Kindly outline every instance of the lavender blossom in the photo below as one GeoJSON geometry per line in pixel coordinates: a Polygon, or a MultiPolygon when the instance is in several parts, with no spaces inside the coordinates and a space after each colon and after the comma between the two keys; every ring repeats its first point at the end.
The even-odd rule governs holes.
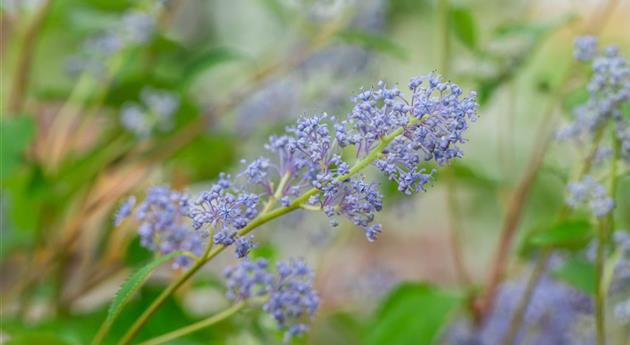
{"type": "Polygon", "coordinates": [[[291,260],[287,263],[283,262],[279,262],[276,267],[278,274],[270,291],[270,298],[262,308],[275,319],[281,329],[285,329],[285,341],[308,330],[308,326],[303,322],[313,316],[319,305],[319,298],[312,287],[313,279],[313,273],[306,265],[303,260],[291,260]]]}
{"type": "Polygon", "coordinates": [[[239,301],[246,300],[255,297],[259,297],[268,294],[273,284],[274,277],[269,271],[269,266],[267,261],[263,259],[259,259],[253,262],[246,259],[233,266],[226,268],[224,274],[226,281],[226,285],[228,289],[227,296],[230,300],[239,301]]]}
{"type": "MultiPolygon", "coordinates": [[[[179,192],[174,191],[166,187],[152,187],[148,191],[144,200],[133,210],[132,209],[135,198],[131,197],[121,208],[116,216],[116,222],[120,222],[126,217],[133,215],[139,226],[140,244],[150,250],[163,255],[178,251],[191,253],[197,256],[202,256],[205,246],[204,234],[199,231],[193,230],[187,217],[189,206],[189,201],[187,196],[179,192]]],[[[181,256],[174,259],[174,267],[187,267],[193,260],[188,256],[181,256]]]]}
{"type": "Polygon", "coordinates": [[[225,274],[228,289],[227,296],[230,300],[242,301],[265,296],[266,301],[262,308],[275,319],[280,329],[285,331],[285,340],[308,331],[308,326],[304,323],[313,316],[319,305],[319,299],[312,287],[313,274],[302,259],[293,259],[287,262],[279,262],[276,266],[276,273],[271,273],[267,261],[262,259],[253,262],[246,259],[226,269],[225,274]]]}
{"type": "Polygon", "coordinates": [[[620,121],[622,106],[630,101],[630,67],[626,59],[621,55],[616,47],[610,46],[597,53],[596,44],[592,37],[579,39],[575,44],[579,46],[575,53],[577,58],[592,58],[592,76],[587,86],[589,97],[587,101],[575,110],[575,121],[558,131],[557,138],[562,140],[578,138],[585,135],[593,135],[611,120],[620,121]]]}
{"type": "Polygon", "coordinates": [[[119,226],[125,218],[126,218],[131,215],[131,214],[136,203],[136,199],[134,196],[130,196],[120,207],[116,213],[115,216],[114,224],[115,226],[119,226]]]}
{"type": "Polygon", "coordinates": [[[614,206],[614,200],[608,196],[606,189],[598,183],[590,176],[585,176],[581,181],[568,183],[568,195],[566,199],[567,204],[574,208],[581,206],[583,204],[587,204],[593,214],[598,217],[603,217],[610,213],[614,206]]]}
{"type": "MultiPolygon", "coordinates": [[[[259,214],[258,195],[243,192],[233,188],[232,182],[229,176],[222,174],[219,181],[208,191],[202,193],[189,213],[189,215],[192,219],[194,228],[199,229],[205,225],[212,227],[216,231],[213,239],[214,243],[226,246],[233,244],[238,238],[237,231],[243,228],[259,214]]],[[[248,251],[251,247],[246,240],[239,240],[237,248],[237,256],[242,257],[245,246],[249,246],[248,251]]]]}
{"type": "Polygon", "coordinates": [[[582,36],[576,38],[574,44],[574,56],[575,60],[584,62],[585,61],[589,61],[593,59],[597,53],[597,47],[598,41],[597,37],[593,36],[582,36]]]}

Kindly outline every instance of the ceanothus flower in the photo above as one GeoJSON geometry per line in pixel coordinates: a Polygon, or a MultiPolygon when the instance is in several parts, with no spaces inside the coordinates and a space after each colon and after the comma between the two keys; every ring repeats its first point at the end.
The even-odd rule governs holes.
{"type": "Polygon", "coordinates": [[[597,53],[597,49],[598,41],[597,37],[593,36],[580,36],[575,39],[574,44],[574,56],[575,60],[583,62],[592,60],[597,53]]]}
{"type": "Polygon", "coordinates": [[[142,103],[128,103],[123,106],[120,116],[121,123],[123,127],[140,139],[144,139],[148,137],[157,130],[162,131],[167,131],[173,127],[173,117],[179,106],[179,100],[178,96],[170,92],[163,90],[157,90],[146,86],[141,92],[140,96],[142,103]]]}
{"type": "Polygon", "coordinates": [[[592,75],[587,87],[589,98],[584,104],[574,110],[575,120],[557,132],[557,138],[561,140],[572,139],[577,139],[586,135],[592,136],[612,120],[621,121],[622,107],[630,101],[630,67],[626,59],[621,55],[616,47],[612,46],[605,47],[600,53],[596,49],[596,43],[591,42],[593,38],[587,38],[582,40],[580,51],[575,53],[581,58],[591,56],[592,60],[592,75]]]}
{"type": "MultiPolygon", "coordinates": [[[[179,192],[174,191],[166,187],[153,187],[148,190],[145,199],[132,211],[135,198],[131,197],[128,201],[124,203],[116,215],[116,222],[120,223],[126,217],[133,216],[137,222],[141,245],[146,248],[157,253],[164,255],[174,252],[188,252],[198,256],[202,256],[206,243],[203,233],[192,229],[190,222],[187,216],[189,211],[189,200],[187,196],[179,192]]],[[[192,259],[188,256],[180,256],[174,259],[174,267],[185,267],[191,264],[192,259]]]]}
{"type": "Polygon", "coordinates": [[[568,186],[568,194],[565,202],[570,206],[574,208],[587,204],[593,214],[598,217],[604,217],[614,208],[614,201],[608,194],[605,188],[594,180],[592,177],[587,175],[579,181],[575,182],[570,182],[568,186]]]}
{"type": "Polygon", "coordinates": [[[457,85],[443,81],[433,73],[426,76],[414,78],[409,84],[411,95],[408,101],[397,87],[389,88],[381,81],[375,90],[362,90],[353,100],[354,107],[344,120],[332,117],[325,113],[298,119],[296,124],[287,128],[285,134],[271,137],[265,147],[270,155],[257,158],[249,162],[243,161],[244,169],[236,175],[241,182],[229,183],[234,191],[228,192],[219,182],[210,191],[202,193],[198,207],[193,207],[192,216],[197,228],[207,223],[216,227],[215,243],[231,245],[244,227],[258,214],[256,198],[264,198],[283,207],[318,209],[330,217],[332,226],[338,225],[335,216],[343,216],[361,228],[372,242],[381,231],[382,226],[373,223],[376,213],[382,209],[382,197],[375,182],[370,182],[363,176],[357,176],[358,170],[372,164],[398,185],[398,189],[407,194],[424,191],[434,173],[420,166],[423,162],[434,160],[440,166],[462,156],[459,144],[464,143],[463,134],[468,127],[468,122],[476,119],[477,105],[474,92],[465,98],[457,85]],[[343,155],[352,152],[357,161],[365,160],[362,166],[353,168],[343,155]],[[308,199],[300,199],[306,192],[308,199]],[[294,204],[299,199],[299,205],[294,204]]]}
{"type": "Polygon", "coordinates": [[[115,226],[119,226],[125,218],[126,218],[131,215],[131,214],[136,203],[136,199],[135,196],[130,196],[120,207],[117,211],[115,215],[114,224],[115,226]]]}
{"type": "Polygon", "coordinates": [[[264,298],[263,310],[273,317],[281,330],[285,331],[285,341],[308,330],[306,323],[315,313],[319,305],[319,298],[313,288],[313,273],[302,259],[292,259],[287,262],[279,262],[276,266],[276,271],[272,273],[267,261],[263,259],[252,261],[245,259],[225,270],[226,284],[228,289],[227,296],[230,300],[239,301],[244,301],[256,298],[264,298]]]}
{"type": "MultiPolygon", "coordinates": [[[[214,184],[209,191],[202,192],[188,214],[192,220],[194,229],[199,229],[206,225],[210,226],[214,231],[214,235],[213,239],[214,243],[226,246],[232,245],[238,238],[238,230],[242,229],[253,219],[258,215],[259,211],[258,203],[259,199],[258,195],[241,191],[235,188],[229,176],[221,174],[218,182],[214,184]]],[[[248,246],[246,252],[252,247],[247,240],[239,240],[237,248],[237,256],[242,257],[244,250],[244,245],[248,246]]]]}

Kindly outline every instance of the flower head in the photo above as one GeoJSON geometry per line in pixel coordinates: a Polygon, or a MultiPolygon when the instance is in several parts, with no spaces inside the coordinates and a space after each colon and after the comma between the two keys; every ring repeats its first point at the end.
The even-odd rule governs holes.
{"type": "MultiPolygon", "coordinates": [[[[133,215],[135,220],[138,224],[138,229],[141,245],[150,250],[164,255],[174,252],[188,252],[194,255],[201,256],[205,247],[204,233],[193,230],[187,217],[189,206],[189,201],[187,196],[179,192],[174,191],[166,187],[152,187],[147,192],[145,199],[134,209],[135,198],[131,197],[123,205],[116,215],[116,222],[121,222],[123,218],[133,215]]],[[[186,267],[191,263],[191,259],[188,255],[175,258],[174,267],[186,267]]]]}
{"type": "Polygon", "coordinates": [[[264,296],[266,301],[263,306],[263,310],[270,314],[276,321],[280,329],[285,330],[285,340],[309,330],[306,323],[315,313],[319,305],[319,298],[312,287],[313,273],[302,259],[293,259],[286,262],[279,262],[276,266],[276,270],[272,273],[267,261],[263,259],[252,261],[246,259],[226,269],[225,274],[228,289],[227,297],[232,300],[242,301],[264,296]]]}
{"type": "Polygon", "coordinates": [[[602,217],[608,214],[614,208],[614,200],[608,196],[606,189],[598,183],[590,176],[585,176],[583,179],[577,182],[570,182],[568,188],[568,195],[566,199],[567,204],[575,208],[583,204],[587,204],[591,211],[598,217],[602,217]]]}

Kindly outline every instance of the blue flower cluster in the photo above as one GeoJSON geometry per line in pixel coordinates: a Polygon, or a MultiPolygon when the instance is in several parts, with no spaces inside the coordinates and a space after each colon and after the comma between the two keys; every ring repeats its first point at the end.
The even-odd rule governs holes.
{"type": "Polygon", "coordinates": [[[603,217],[610,213],[614,206],[614,201],[608,194],[605,188],[594,180],[592,176],[585,176],[581,181],[575,182],[570,182],[568,186],[568,194],[566,200],[567,204],[575,208],[586,203],[594,215],[598,217],[603,217]]]}
{"type": "MultiPolygon", "coordinates": [[[[122,205],[115,217],[115,223],[120,224],[124,218],[134,215],[135,221],[139,223],[139,233],[141,245],[148,249],[161,254],[168,254],[174,252],[188,252],[197,256],[202,256],[205,246],[204,233],[192,230],[188,216],[190,204],[187,196],[165,187],[153,187],[148,190],[145,198],[134,210],[135,198],[132,197],[122,205]]],[[[187,267],[193,260],[188,256],[179,256],[173,261],[174,268],[187,267]]]]}
{"type": "Polygon", "coordinates": [[[356,173],[367,164],[372,163],[391,180],[396,182],[400,191],[410,194],[424,190],[433,173],[419,166],[425,161],[433,160],[441,165],[463,155],[457,144],[465,142],[461,135],[468,127],[468,122],[475,119],[477,108],[474,92],[465,98],[457,85],[442,81],[438,75],[432,74],[412,79],[409,86],[412,95],[408,101],[397,88],[389,88],[381,81],[375,89],[363,91],[353,99],[354,107],[343,121],[325,114],[299,118],[295,126],[288,127],[285,135],[271,137],[265,147],[274,157],[260,157],[248,163],[244,161],[245,169],[237,175],[245,181],[235,188],[239,193],[226,192],[220,182],[202,196],[201,209],[193,210],[193,218],[198,226],[208,223],[216,227],[221,240],[217,242],[226,245],[233,243],[235,230],[243,228],[258,212],[257,197],[270,198],[286,207],[314,188],[318,190],[302,206],[321,209],[330,218],[333,226],[338,225],[337,216],[343,216],[362,228],[369,240],[374,241],[382,226],[372,223],[376,213],[382,209],[382,196],[376,183],[368,182],[366,176],[356,173]],[[344,152],[354,151],[356,171],[352,171],[351,165],[343,157],[344,152]],[[220,211],[218,205],[224,205],[230,210],[220,211]],[[356,166],[362,161],[368,162],[362,166],[356,166]]]}
{"type": "Polygon", "coordinates": [[[193,226],[197,231],[205,225],[210,226],[214,233],[213,240],[215,244],[227,246],[237,242],[236,250],[237,256],[242,257],[246,255],[253,246],[253,242],[251,238],[240,238],[236,232],[244,227],[259,214],[259,196],[239,190],[233,183],[229,175],[221,174],[218,182],[214,184],[210,190],[201,193],[188,214],[192,218],[193,226]]]}
{"type": "Polygon", "coordinates": [[[597,53],[597,48],[598,42],[597,37],[593,36],[580,36],[575,39],[574,44],[574,56],[575,60],[584,62],[585,61],[589,61],[593,59],[597,53]]]}
{"type": "Polygon", "coordinates": [[[285,341],[307,331],[308,327],[305,322],[313,316],[319,305],[319,299],[312,286],[313,280],[313,273],[302,259],[293,259],[287,262],[279,262],[276,266],[276,273],[271,273],[267,260],[259,259],[256,261],[244,260],[233,266],[229,267],[225,270],[226,284],[228,289],[227,296],[230,300],[242,301],[265,296],[264,310],[274,318],[280,328],[285,331],[285,341]]]}
{"type": "MultiPolygon", "coordinates": [[[[300,118],[295,126],[288,127],[285,135],[271,137],[265,147],[274,157],[259,157],[250,162],[243,161],[244,169],[233,179],[224,173],[209,190],[200,193],[195,202],[190,204],[182,195],[163,188],[150,189],[145,201],[139,207],[138,219],[143,223],[139,230],[145,247],[158,251],[186,250],[196,253],[205,247],[202,236],[211,233],[214,244],[225,246],[234,245],[237,257],[245,257],[254,246],[253,236],[245,236],[245,228],[263,212],[268,212],[278,204],[282,207],[317,209],[329,217],[332,226],[338,225],[337,217],[344,217],[363,230],[368,240],[373,242],[382,230],[381,224],[373,224],[376,213],[382,210],[382,195],[377,184],[358,172],[371,163],[398,185],[398,189],[407,194],[424,191],[434,171],[429,172],[419,166],[426,161],[433,160],[441,165],[463,155],[458,145],[464,142],[463,133],[468,127],[468,122],[475,119],[478,106],[474,92],[465,98],[457,85],[442,81],[435,73],[415,78],[408,83],[411,95],[408,101],[397,88],[388,88],[381,81],[375,90],[363,90],[353,100],[355,105],[346,119],[340,121],[325,114],[300,118]],[[343,155],[353,152],[356,159],[352,165],[344,159],[343,155]],[[191,219],[192,229],[188,230],[182,221],[183,216],[191,219]]],[[[166,119],[176,108],[177,101],[158,91],[147,90],[141,95],[147,109],[135,111],[142,114],[153,113],[159,119],[166,119]]],[[[131,205],[124,204],[117,216],[117,222],[130,213],[131,205]]]]}
{"type": "Polygon", "coordinates": [[[585,104],[575,109],[575,121],[559,131],[557,135],[558,139],[577,139],[587,134],[594,135],[596,131],[608,124],[610,120],[614,120],[618,126],[625,122],[622,118],[622,107],[630,101],[630,67],[627,61],[614,46],[608,46],[601,51],[597,51],[597,39],[591,36],[576,39],[575,56],[580,61],[592,61],[592,76],[587,86],[589,97],[585,104]]]}
{"type": "Polygon", "coordinates": [[[155,130],[166,131],[172,128],[173,124],[173,117],[179,106],[179,97],[176,95],[167,91],[159,90],[147,87],[142,90],[140,96],[142,103],[128,103],[124,105],[121,111],[120,118],[122,126],[139,138],[148,138],[155,130]]]}

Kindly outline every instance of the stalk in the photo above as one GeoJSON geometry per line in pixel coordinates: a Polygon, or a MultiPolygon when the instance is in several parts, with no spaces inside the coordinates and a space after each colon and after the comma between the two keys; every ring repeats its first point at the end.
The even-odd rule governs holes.
{"type": "Polygon", "coordinates": [[[247,305],[242,301],[237,303],[217,314],[211,317],[178,329],[173,331],[141,343],[138,345],[158,345],[178,338],[197,331],[215,324],[228,318],[237,313],[247,305]]]}
{"type": "MultiPolygon", "coordinates": [[[[199,260],[183,275],[169,285],[136,321],[123,337],[117,345],[124,345],[128,344],[144,325],[148,320],[159,308],[178,288],[195,274],[198,270],[224,250],[227,246],[219,245],[209,250],[203,258],[199,260]]],[[[277,208],[267,213],[262,213],[252,221],[245,227],[238,232],[239,237],[245,235],[262,225],[301,207],[301,205],[307,202],[310,197],[315,195],[321,191],[316,188],[312,188],[293,201],[289,206],[277,208]]],[[[362,159],[356,162],[347,174],[340,176],[335,179],[336,182],[342,182],[352,177],[377,159],[379,154],[397,137],[404,132],[404,128],[401,127],[381,139],[379,145],[366,156],[362,159]]],[[[409,120],[409,125],[419,124],[423,121],[424,117],[421,119],[413,118],[409,120]]],[[[282,188],[282,182],[278,187],[282,188]]]]}

